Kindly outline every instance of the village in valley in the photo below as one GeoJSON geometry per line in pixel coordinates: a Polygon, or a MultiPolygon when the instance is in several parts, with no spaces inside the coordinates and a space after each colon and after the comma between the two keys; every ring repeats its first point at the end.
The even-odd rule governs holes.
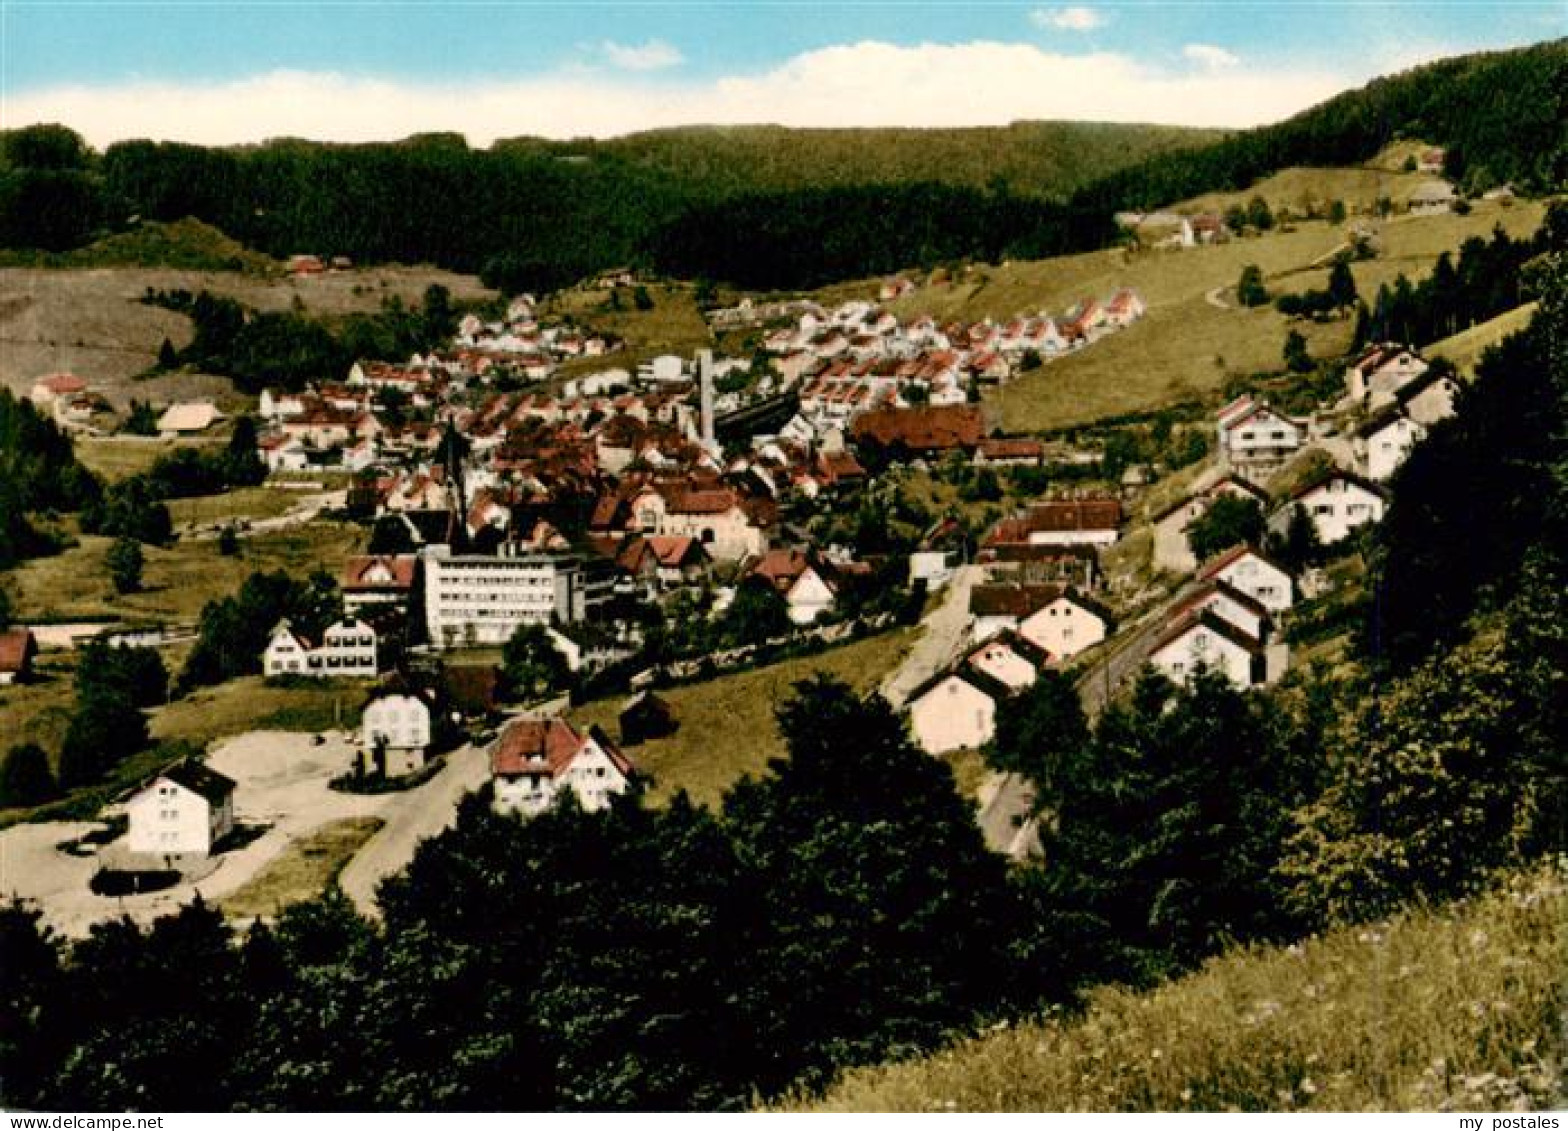
{"type": "MultiPolygon", "coordinates": [[[[99,794],[102,810],[6,829],[6,885],[72,933],[120,913],[149,918],[197,894],[242,914],[266,913],[251,893],[296,870],[301,853],[328,856],[331,876],[304,869],[306,885],[337,882],[370,914],[376,883],[452,820],[462,794],[488,781],[497,811],[539,813],[567,791],[590,812],[627,790],[718,789],[764,757],[728,758],[708,716],[682,717],[695,692],[746,672],[860,647],[869,665],[859,675],[900,711],[917,746],[958,768],[989,846],[1020,859],[1039,851],[1031,784],[983,764],[1001,713],[1046,671],[1070,674],[1093,713],[1149,666],[1179,683],[1212,669],[1243,690],[1277,682],[1292,665],[1292,610],[1355,582],[1355,535],[1383,516],[1386,482],[1430,427],[1452,413],[1458,372],[1399,342],[1369,342],[1346,359],[1332,388],[1287,412],[1260,389],[1160,424],[1167,448],[1111,464],[1117,433],[1006,434],[989,396],[1017,381],[1051,382],[1054,367],[1138,326],[1148,306],[1127,282],[1058,311],[1038,308],[964,321],[894,311],[956,282],[941,271],[891,276],[837,301],[742,295],[703,310],[712,344],[686,353],[646,353],[530,294],[466,305],[444,343],[399,362],[366,359],[293,387],[265,386],[237,419],[208,398],[161,405],[146,438],[113,432],[117,415],[90,381],[69,372],[39,374],[27,392],[35,412],[100,450],[250,445],[260,490],[285,500],[265,517],[195,501],[176,539],[241,556],[248,541],[326,525],[349,533],[343,552],[314,576],[326,599],[244,634],[255,645],[223,670],[288,690],[329,689],[333,726],[295,734],[234,720],[225,734],[99,794]],[[721,764],[692,769],[691,744],[721,764]],[[661,758],[682,732],[683,757],[661,758]]],[[[94,641],[177,649],[213,627],[195,620],[141,616],[22,622],[0,636],[0,679],[64,679],[55,660],[94,641]]],[[[1124,217],[1156,256],[1194,255],[1244,237],[1217,213],[1124,217]]],[[[585,283],[603,306],[650,305],[648,281],[623,269],[585,283]]],[[[355,270],[345,257],[293,256],[286,273],[299,293],[355,270]]]]}

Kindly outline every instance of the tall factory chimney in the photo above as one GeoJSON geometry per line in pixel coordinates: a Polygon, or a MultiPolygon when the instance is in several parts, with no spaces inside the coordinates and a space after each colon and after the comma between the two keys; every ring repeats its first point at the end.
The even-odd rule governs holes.
{"type": "Polygon", "coordinates": [[[700,418],[701,444],[710,451],[716,450],[714,407],[713,355],[711,350],[703,349],[698,352],[697,359],[699,374],[700,418]]]}

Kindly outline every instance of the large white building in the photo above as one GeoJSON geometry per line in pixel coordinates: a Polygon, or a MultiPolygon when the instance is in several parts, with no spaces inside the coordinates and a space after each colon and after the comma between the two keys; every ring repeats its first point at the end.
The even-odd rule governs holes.
{"type": "Polygon", "coordinates": [[[360,679],[375,678],[378,670],[378,643],[376,633],[370,625],[351,617],[333,624],[326,629],[320,642],[313,641],[296,631],[286,619],[273,630],[263,656],[263,672],[268,677],[296,676],[314,678],[337,678],[360,679]]]}
{"type": "Polygon", "coordinates": [[[432,645],[442,648],[504,644],[521,624],[579,623],[601,596],[596,578],[581,559],[570,555],[531,553],[491,556],[450,553],[445,547],[430,547],[422,552],[426,625],[432,645]]]}
{"type": "Polygon", "coordinates": [[[127,804],[129,849],[133,852],[162,855],[207,855],[233,828],[235,782],[197,762],[187,760],[169,768],[140,789],[127,804]]]}

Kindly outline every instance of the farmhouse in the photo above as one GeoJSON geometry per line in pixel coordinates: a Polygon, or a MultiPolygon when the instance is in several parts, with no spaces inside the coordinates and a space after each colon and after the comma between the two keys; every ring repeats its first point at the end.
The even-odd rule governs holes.
{"type": "Polygon", "coordinates": [[[193,760],[186,760],[168,768],[139,789],[126,804],[129,848],[131,852],[169,856],[185,855],[206,856],[233,830],[235,781],[193,760]]]}
{"type": "Polygon", "coordinates": [[[190,402],[171,404],[160,417],[156,426],[161,437],[168,438],[199,434],[224,417],[213,404],[205,402],[190,402]]]}
{"type": "Polygon", "coordinates": [[[625,792],[636,774],[633,765],[597,727],[582,733],[561,719],[520,719],[510,724],[491,751],[491,771],[494,788],[494,807],[498,812],[531,815],[547,809],[563,792],[570,790],[584,810],[594,812],[608,807],[611,797],[625,792]]]}

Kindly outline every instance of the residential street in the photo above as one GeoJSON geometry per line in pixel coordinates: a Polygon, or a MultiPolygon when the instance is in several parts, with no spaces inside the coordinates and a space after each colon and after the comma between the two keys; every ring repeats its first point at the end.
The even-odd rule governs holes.
{"type": "Polygon", "coordinates": [[[943,604],[923,621],[924,630],[899,668],[885,679],[880,689],[883,696],[897,709],[902,709],[908,694],[945,665],[963,643],[969,627],[969,607],[970,591],[981,575],[980,567],[968,565],[959,567],[943,592],[943,604]]]}
{"type": "Polygon", "coordinates": [[[379,814],[386,823],[347,864],[339,878],[339,886],[361,912],[372,917],[380,916],[375,901],[375,889],[384,878],[403,869],[412,858],[420,842],[453,826],[459,800],[467,793],[479,787],[489,776],[488,747],[465,745],[447,755],[444,767],[434,778],[415,790],[389,795],[379,814]]]}

